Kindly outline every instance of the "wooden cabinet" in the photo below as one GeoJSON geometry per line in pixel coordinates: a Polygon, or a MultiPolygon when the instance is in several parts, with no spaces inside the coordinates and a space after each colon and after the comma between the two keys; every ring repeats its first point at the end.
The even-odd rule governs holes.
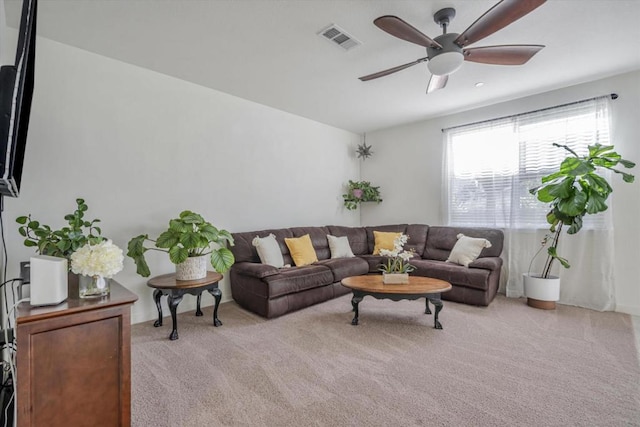
{"type": "Polygon", "coordinates": [[[17,321],[17,425],[21,427],[88,426],[129,426],[131,417],[130,354],[131,341],[130,330],[130,307],[137,300],[137,296],[112,280],[110,296],[98,299],[84,299],[72,298],[54,307],[32,307],[24,303],[18,308],[17,321]]]}

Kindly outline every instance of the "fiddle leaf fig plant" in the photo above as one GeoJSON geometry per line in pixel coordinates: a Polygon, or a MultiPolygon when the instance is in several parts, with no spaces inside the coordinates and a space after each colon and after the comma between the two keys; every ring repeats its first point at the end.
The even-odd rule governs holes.
{"type": "Polygon", "coordinates": [[[563,267],[570,268],[569,262],[558,254],[557,249],[563,226],[568,226],[567,234],[575,234],[581,230],[584,216],[588,214],[595,214],[606,211],[608,207],[606,202],[613,189],[604,177],[598,174],[599,169],[607,169],[622,176],[623,181],[627,183],[634,183],[634,176],[615,168],[618,164],[628,169],[635,167],[635,163],[624,159],[614,150],[614,146],[597,144],[588,146],[588,155],[580,156],[567,146],[555,143],[553,145],[569,152],[569,156],[563,160],[558,171],[542,178],[542,185],[531,189],[530,193],[537,196],[538,200],[549,204],[550,209],[546,217],[552,234],[543,240],[543,248],[550,240],[550,245],[547,249],[547,259],[540,277],[549,278],[553,261],[558,260],[563,267]]]}
{"type": "Polygon", "coordinates": [[[349,210],[355,210],[361,202],[375,202],[379,203],[383,201],[380,196],[379,187],[374,187],[367,181],[355,181],[349,180],[348,183],[347,193],[342,195],[344,202],[344,206],[349,210]]]}
{"type": "Polygon", "coordinates": [[[168,253],[172,263],[179,264],[183,262],[189,257],[194,257],[206,255],[210,255],[210,263],[215,270],[222,273],[228,270],[235,262],[233,254],[226,246],[234,244],[234,239],[228,231],[216,228],[199,214],[187,210],[180,213],[179,218],[171,219],[167,230],[161,233],[155,240],[150,238],[148,234],[143,234],[133,238],[129,241],[127,255],[133,259],[137,267],[137,274],[147,278],[150,274],[150,270],[145,258],[145,254],[149,249],[168,253]],[[153,246],[145,247],[145,242],[152,242],[153,246]]]}
{"type": "Polygon", "coordinates": [[[16,222],[20,224],[18,231],[24,238],[24,245],[28,247],[34,247],[39,254],[69,259],[74,252],[88,243],[94,245],[106,240],[101,235],[101,229],[97,224],[101,219],[96,219],[89,221],[84,219],[85,212],[89,209],[84,199],[78,197],[76,201],[77,207],[75,211],[63,217],[69,224],[57,230],[52,229],[49,225],[42,224],[36,220],[32,219],[31,214],[16,218],[16,222]]]}

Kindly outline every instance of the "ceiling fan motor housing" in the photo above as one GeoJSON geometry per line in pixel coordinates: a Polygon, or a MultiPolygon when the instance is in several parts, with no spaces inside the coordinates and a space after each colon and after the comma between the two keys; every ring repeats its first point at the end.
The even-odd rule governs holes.
{"type": "Polygon", "coordinates": [[[426,48],[429,61],[427,65],[432,74],[439,75],[448,75],[458,70],[464,61],[463,48],[457,45],[454,41],[459,35],[455,33],[447,33],[434,38],[434,40],[444,47],[441,49],[430,47],[426,48]]]}

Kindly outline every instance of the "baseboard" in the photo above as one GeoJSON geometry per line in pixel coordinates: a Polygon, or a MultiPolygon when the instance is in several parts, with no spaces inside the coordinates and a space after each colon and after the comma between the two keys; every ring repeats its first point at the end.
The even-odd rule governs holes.
{"type": "Polygon", "coordinates": [[[640,306],[636,306],[620,304],[616,304],[616,308],[615,311],[618,312],[629,314],[631,315],[640,316],[640,306]]]}

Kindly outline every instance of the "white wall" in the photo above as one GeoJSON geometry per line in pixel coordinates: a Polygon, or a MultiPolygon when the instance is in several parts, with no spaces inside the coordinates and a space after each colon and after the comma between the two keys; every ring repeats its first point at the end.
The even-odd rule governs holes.
{"type": "MultiPolygon", "coordinates": [[[[417,222],[431,224],[443,224],[441,195],[442,173],[442,154],[443,146],[441,129],[453,126],[525,112],[616,92],[620,97],[612,103],[613,127],[613,143],[624,158],[640,163],[640,71],[621,75],[557,90],[546,93],[456,114],[367,134],[367,142],[373,146],[374,156],[362,164],[362,178],[380,186],[384,202],[378,206],[368,206],[363,209],[361,217],[362,224],[372,225],[392,222],[417,222]]],[[[637,221],[640,210],[640,166],[630,171],[638,177],[633,185],[625,184],[616,176],[612,183],[614,190],[610,205],[614,215],[616,288],[617,311],[640,314],[640,264],[637,258],[637,247],[640,240],[640,226],[637,221]]],[[[489,86],[478,90],[490,90],[489,86]]]]}
{"type": "MultiPolygon", "coordinates": [[[[23,245],[14,221],[17,216],[30,213],[37,219],[56,228],[64,225],[63,215],[73,212],[77,196],[85,198],[89,206],[88,219],[101,218],[104,234],[125,250],[130,237],[144,233],[156,236],[167,226],[168,220],[186,209],[198,212],[215,225],[233,232],[275,227],[334,224],[359,225],[359,213],[347,211],[342,207],[341,193],[347,180],[359,178],[359,164],[355,154],[358,135],[173,78],[38,37],[35,93],[20,198],[5,200],[4,222],[9,256],[9,277],[17,276],[19,263],[35,253],[23,245]]],[[[156,314],[147,280],[136,275],[134,263],[126,257],[125,268],[115,279],[140,296],[131,313],[134,322],[152,319],[156,314]]],[[[171,272],[175,269],[164,254],[153,252],[148,258],[153,276],[171,272]]],[[[180,312],[195,307],[194,298],[186,297],[179,306],[180,312]]],[[[227,278],[222,282],[223,300],[232,299],[227,278]]],[[[203,305],[210,305],[214,300],[208,295],[203,297],[203,305]]]]}

